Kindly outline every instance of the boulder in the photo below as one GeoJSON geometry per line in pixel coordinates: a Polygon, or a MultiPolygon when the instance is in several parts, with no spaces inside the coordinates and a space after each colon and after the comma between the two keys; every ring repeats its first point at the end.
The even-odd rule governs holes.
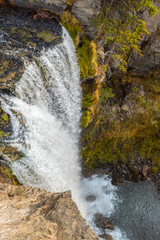
{"type": "Polygon", "coordinates": [[[88,224],[83,218],[80,213],[75,203],[71,197],[71,192],[69,191],[62,193],[56,193],[54,194],[41,189],[24,186],[17,186],[6,184],[0,184],[0,226],[1,224],[0,232],[1,240],[16,240],[14,239],[23,240],[27,239],[34,240],[50,240],[48,239],[57,240],[73,240],[77,239],[94,240],[98,240],[98,238],[88,224]]]}
{"type": "Polygon", "coordinates": [[[103,214],[97,213],[96,215],[95,213],[95,217],[94,221],[97,227],[104,229],[107,229],[114,230],[114,226],[109,219],[109,218],[104,217],[103,214]]]}

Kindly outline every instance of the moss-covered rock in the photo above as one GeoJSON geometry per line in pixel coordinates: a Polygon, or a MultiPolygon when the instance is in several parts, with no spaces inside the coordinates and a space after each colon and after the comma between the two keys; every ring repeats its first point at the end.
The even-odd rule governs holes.
{"type": "Polygon", "coordinates": [[[160,103],[160,85],[159,70],[147,76],[137,76],[129,74],[125,76],[117,76],[112,78],[108,83],[104,83],[101,88],[99,102],[98,102],[93,120],[85,130],[83,133],[82,142],[82,153],[83,163],[89,168],[101,166],[110,163],[126,163],[139,161],[139,159],[144,159],[144,161],[151,159],[154,166],[153,171],[157,172],[157,167],[160,168],[160,135],[159,131],[160,127],[160,111],[159,107],[160,103]],[[124,110],[124,104],[127,104],[128,109],[124,110]]]}
{"type": "Polygon", "coordinates": [[[10,118],[8,114],[4,112],[1,108],[1,105],[0,107],[0,138],[9,136],[11,134],[12,130],[10,118]]]}
{"type": "Polygon", "coordinates": [[[2,164],[0,164],[0,183],[7,183],[16,185],[20,185],[19,181],[18,180],[14,174],[13,174],[12,170],[8,167],[2,164]]]}
{"type": "Polygon", "coordinates": [[[98,70],[98,62],[97,47],[94,41],[90,41],[90,39],[84,35],[84,32],[81,24],[69,11],[65,11],[61,16],[61,20],[62,24],[68,31],[73,40],[74,43],[76,47],[79,65],[80,66],[81,78],[88,79],[86,78],[92,77],[96,75],[98,70]]]}
{"type": "Polygon", "coordinates": [[[62,29],[60,25],[51,12],[46,10],[39,10],[27,9],[14,6],[7,4],[9,5],[1,5],[0,11],[1,19],[1,30],[2,34],[1,36],[3,41],[0,42],[1,47],[0,70],[0,89],[6,89],[13,92],[15,83],[19,79],[20,79],[24,71],[24,61],[31,61],[33,57],[38,56],[43,48],[47,48],[59,43],[62,42],[62,29]]]}

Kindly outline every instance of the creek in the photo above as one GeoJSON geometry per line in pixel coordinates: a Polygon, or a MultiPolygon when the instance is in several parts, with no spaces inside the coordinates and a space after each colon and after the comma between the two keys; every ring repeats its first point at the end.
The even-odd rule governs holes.
{"type": "MultiPolygon", "coordinates": [[[[102,234],[101,230],[95,226],[93,219],[94,213],[101,213],[106,217],[110,217],[116,227],[114,231],[108,233],[112,235],[114,240],[143,240],[159,240],[159,232],[157,228],[156,231],[158,238],[141,238],[144,234],[140,231],[141,227],[147,230],[152,221],[151,217],[159,218],[159,210],[155,211],[154,206],[160,210],[160,205],[157,194],[153,195],[147,206],[147,202],[150,197],[149,193],[155,188],[151,185],[148,189],[148,182],[139,184],[133,184],[122,187],[116,187],[111,184],[111,180],[106,176],[99,177],[95,175],[88,179],[82,179],[80,165],[79,145],[81,108],[81,101],[82,97],[80,83],[80,75],[74,45],[67,31],[63,27],[63,43],[42,51],[40,56],[36,60],[29,64],[25,62],[25,71],[19,82],[16,83],[15,96],[4,94],[1,97],[2,107],[11,117],[13,133],[5,142],[15,147],[26,155],[21,159],[10,163],[11,168],[21,183],[35,187],[39,187],[48,191],[57,192],[71,190],[73,198],[77,204],[82,214],[87,220],[97,234],[102,234]],[[146,221],[141,226],[141,217],[145,217],[146,221]],[[139,185],[143,188],[143,195],[140,189],[138,194],[139,185]],[[135,219],[134,230],[132,225],[133,217],[135,219]],[[144,215],[148,210],[151,215],[144,215]],[[137,216],[140,219],[136,222],[137,216]],[[135,210],[137,206],[139,210],[135,210]],[[146,219],[150,217],[149,221],[146,219]]],[[[154,226],[154,219],[151,226],[154,226]]],[[[158,226],[158,220],[155,225],[158,226]]]]}

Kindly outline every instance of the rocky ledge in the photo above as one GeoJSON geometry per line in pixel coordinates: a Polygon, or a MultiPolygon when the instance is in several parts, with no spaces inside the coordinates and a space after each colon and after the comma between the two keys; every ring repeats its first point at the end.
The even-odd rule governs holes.
{"type": "Polygon", "coordinates": [[[56,240],[78,240],[82,239],[89,240],[98,240],[98,238],[81,215],[75,203],[72,199],[70,191],[62,193],[51,193],[44,190],[39,189],[26,186],[16,186],[8,184],[0,184],[0,226],[1,224],[0,233],[0,240],[16,240],[14,239],[22,240],[38,240],[43,239],[47,240],[51,239],[56,240]]]}

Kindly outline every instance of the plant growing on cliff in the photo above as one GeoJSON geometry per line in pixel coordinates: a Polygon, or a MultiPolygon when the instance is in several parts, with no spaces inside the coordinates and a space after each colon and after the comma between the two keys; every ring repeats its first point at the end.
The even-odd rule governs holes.
{"type": "Polygon", "coordinates": [[[146,24],[140,17],[141,12],[147,9],[152,16],[156,15],[158,11],[157,7],[153,5],[156,0],[125,0],[121,1],[117,0],[105,0],[102,8],[99,15],[94,18],[93,24],[97,27],[98,31],[97,38],[102,38],[106,40],[106,58],[105,62],[107,66],[111,64],[123,71],[127,70],[126,69],[128,55],[130,51],[137,51],[141,55],[140,43],[142,36],[149,33],[146,28],[146,24]]]}
{"type": "Polygon", "coordinates": [[[98,69],[98,65],[97,60],[98,62],[96,48],[97,47],[95,43],[94,42],[89,40],[84,34],[81,24],[69,11],[64,11],[62,15],[61,16],[61,20],[62,24],[68,31],[75,45],[77,53],[79,65],[80,67],[81,77],[86,79],[95,75],[98,69]]]}

